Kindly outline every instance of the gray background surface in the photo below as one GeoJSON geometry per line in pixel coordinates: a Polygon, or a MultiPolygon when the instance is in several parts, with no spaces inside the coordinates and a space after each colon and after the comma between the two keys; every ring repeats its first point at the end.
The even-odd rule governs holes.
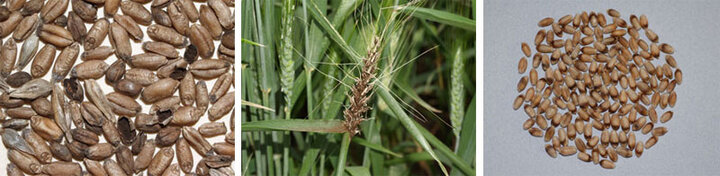
{"type": "MultiPolygon", "coordinates": [[[[484,175],[716,175],[720,174],[720,91],[720,57],[720,1],[635,1],[631,2],[617,1],[551,1],[485,0],[484,5],[484,163],[484,175]],[[606,12],[608,8],[616,8],[627,22],[630,14],[646,14],[649,20],[649,27],[659,35],[659,42],[673,45],[675,52],[674,56],[683,72],[684,78],[682,85],[678,85],[675,90],[678,95],[676,106],[669,109],[675,112],[673,120],[663,125],[668,127],[669,132],[660,138],[657,144],[644,152],[641,158],[620,158],[614,170],[607,170],[591,163],[580,162],[575,156],[552,158],[547,155],[544,149],[545,142],[540,138],[530,136],[521,126],[527,117],[522,108],[516,111],[512,109],[512,102],[517,95],[516,84],[521,76],[517,72],[517,62],[523,55],[520,48],[522,41],[532,45],[538,27],[536,22],[545,17],[552,17],[556,19],[568,14],[574,14],[586,11],[606,12]]],[[[638,139],[648,138],[637,131],[638,139]]]]}

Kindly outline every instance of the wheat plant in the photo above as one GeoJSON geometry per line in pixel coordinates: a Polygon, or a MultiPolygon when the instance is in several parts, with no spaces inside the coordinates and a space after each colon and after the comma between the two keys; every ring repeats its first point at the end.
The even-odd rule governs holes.
{"type": "Polygon", "coordinates": [[[248,0],[241,2],[241,60],[242,64],[241,101],[242,175],[339,175],[475,175],[475,59],[475,0],[444,1],[370,0],[248,0]]]}

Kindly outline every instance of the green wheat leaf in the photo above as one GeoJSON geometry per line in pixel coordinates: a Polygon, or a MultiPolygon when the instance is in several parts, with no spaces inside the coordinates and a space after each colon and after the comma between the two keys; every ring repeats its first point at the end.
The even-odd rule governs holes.
{"type": "Polygon", "coordinates": [[[261,131],[300,131],[307,132],[330,133],[342,133],[347,132],[345,128],[342,120],[314,120],[292,119],[277,119],[273,120],[267,120],[250,122],[246,122],[242,124],[242,132],[261,131]]]}
{"type": "Polygon", "coordinates": [[[400,8],[400,11],[404,13],[408,13],[412,14],[412,16],[424,19],[461,28],[467,30],[471,31],[475,31],[475,27],[476,25],[474,20],[455,14],[448,12],[440,10],[419,7],[409,6],[407,7],[400,8]]]}

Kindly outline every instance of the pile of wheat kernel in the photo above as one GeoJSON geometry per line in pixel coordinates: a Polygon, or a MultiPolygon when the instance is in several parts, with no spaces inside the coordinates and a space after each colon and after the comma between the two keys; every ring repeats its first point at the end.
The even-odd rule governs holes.
{"type": "Polygon", "coordinates": [[[522,76],[517,85],[518,94],[513,103],[513,107],[516,111],[522,107],[529,118],[523,124],[523,129],[528,131],[532,136],[543,138],[545,142],[550,142],[543,147],[549,156],[556,158],[558,153],[563,156],[577,155],[578,160],[599,164],[602,168],[613,169],[619,156],[626,158],[639,157],[658,142],[659,138],[668,132],[666,124],[673,116],[673,112],[665,109],[675,106],[677,95],[674,90],[676,86],[682,83],[682,73],[673,56],[674,50],[671,45],[659,42],[658,35],[649,28],[647,17],[630,15],[629,21],[623,20],[618,10],[608,9],[606,15],[594,12],[584,12],[574,15],[566,15],[556,21],[550,17],[539,20],[538,26],[545,29],[540,29],[534,38],[535,54],[527,43],[522,43],[521,48],[524,55],[518,63],[518,71],[522,76]],[[528,60],[532,55],[532,62],[528,75],[524,75],[528,68],[528,60]],[[544,72],[544,77],[539,77],[538,70],[544,72]]]}

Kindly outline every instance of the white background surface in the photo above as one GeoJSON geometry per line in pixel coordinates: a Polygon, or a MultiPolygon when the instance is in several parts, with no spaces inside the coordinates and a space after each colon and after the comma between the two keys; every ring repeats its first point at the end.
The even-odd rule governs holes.
{"type": "MultiPolygon", "coordinates": [[[[141,46],[144,41],[152,41],[146,32],[146,26],[139,25],[144,34],[142,42],[135,42],[131,40],[133,55],[144,53],[141,46]]],[[[0,160],[0,175],[6,175],[6,168],[9,161],[7,158],[7,150],[4,145],[0,145],[0,156],[3,156],[0,160]]],[[[103,77],[95,81],[102,86],[103,93],[107,94],[113,92],[113,88],[105,83],[105,78],[103,77]]],[[[215,121],[224,123],[228,132],[231,132],[230,127],[230,119],[232,111],[222,119],[215,121]]],[[[225,142],[225,135],[221,135],[207,139],[210,144],[225,142]]],[[[192,148],[193,158],[195,163],[192,170],[194,172],[197,164],[202,157],[192,148]]],[[[209,121],[206,113],[194,126],[196,130],[201,125],[209,121]]],[[[139,98],[135,100],[143,106],[141,112],[148,113],[150,105],[144,104],[139,98]]],[[[114,54],[104,61],[109,65],[110,65],[116,61],[117,59],[114,54]]],[[[220,41],[214,41],[215,51],[212,58],[217,60],[217,51],[220,41]]],[[[206,80],[207,87],[209,92],[212,88],[216,80],[206,80]]],[[[104,8],[100,7],[97,11],[98,19],[104,17],[104,8]]],[[[108,35],[100,46],[111,46],[109,40],[109,36],[108,35]]],[[[207,2],[195,2],[196,8],[199,12],[200,5],[207,5],[207,2]]],[[[46,80],[50,80],[52,69],[42,78],[46,80]]],[[[17,43],[18,57],[22,47],[22,42],[17,43]]],[[[147,139],[150,140],[150,139],[154,140],[156,133],[148,134],[147,139]]],[[[24,69],[23,71],[30,73],[31,62],[24,69]]],[[[143,5],[149,12],[151,3],[147,3],[143,5]]],[[[233,167],[236,174],[240,174],[240,169],[237,167],[233,167]]],[[[179,53],[182,58],[185,49],[178,49],[179,53]]],[[[38,52],[45,44],[39,41],[38,52]]],[[[86,22],[86,29],[90,29],[93,25],[86,22]]],[[[13,38],[11,33],[10,36],[4,38],[3,42],[13,38]]],[[[103,136],[99,136],[100,142],[105,143],[105,139],[103,136]]],[[[71,11],[72,9],[72,3],[69,3],[67,11],[71,11]]],[[[79,55],[75,65],[76,65],[82,62],[79,55]]],[[[81,161],[73,160],[73,162],[79,162],[83,169],[85,168],[81,161]]],[[[233,163],[233,166],[239,166],[239,160],[233,163]]],[[[81,45],[80,50],[80,55],[85,51],[81,45]]],[[[234,91],[234,85],[227,91],[230,92],[234,91]]],[[[175,156],[172,163],[177,163],[177,156],[175,156]]],[[[234,15],[235,13],[235,7],[230,7],[234,15]]],[[[118,9],[117,14],[123,14],[121,9],[118,9]]],[[[61,50],[57,50],[56,57],[60,54],[61,50]]],[[[114,155],[109,158],[114,160],[117,158],[114,155]]],[[[147,175],[147,168],[142,174],[147,175]]],[[[200,24],[199,20],[197,22],[189,24],[200,24]]],[[[113,23],[113,20],[109,18],[109,22],[113,23]]],[[[88,101],[87,96],[86,95],[84,101],[88,101]]],[[[130,69],[130,67],[126,65],[126,69],[130,69]]],[[[178,96],[177,90],[174,96],[178,96]]],[[[156,148],[155,153],[160,149],[156,148]]],[[[236,23],[236,28],[240,26],[236,23]]],[[[64,14],[67,18],[67,12],[64,14]]],[[[176,150],[173,146],[173,152],[176,150]]],[[[191,74],[189,70],[187,74],[191,74]]],[[[134,117],[130,119],[134,121],[134,117]]],[[[57,159],[53,159],[53,161],[57,161],[57,159]]],[[[29,105],[25,105],[24,106],[29,107],[29,105]]],[[[27,128],[30,128],[29,124],[27,128]]]]}
{"type": "MultiPolygon", "coordinates": [[[[484,79],[484,175],[717,175],[720,171],[720,120],[718,84],[720,59],[716,59],[720,53],[720,36],[718,32],[720,25],[717,20],[720,16],[720,1],[635,1],[631,2],[619,1],[547,1],[485,0],[484,5],[484,79]],[[683,83],[674,88],[678,95],[676,106],[669,109],[674,111],[673,119],[664,125],[670,130],[665,136],[660,137],[658,143],[650,149],[645,150],[641,158],[619,158],[614,170],[607,170],[591,163],[580,162],[575,156],[552,158],[548,156],[544,149],[545,142],[540,138],[530,136],[521,126],[527,117],[522,108],[516,111],[512,109],[512,103],[517,94],[516,85],[521,76],[517,72],[517,62],[523,55],[520,48],[522,42],[532,43],[538,28],[537,22],[544,17],[552,17],[556,19],[568,14],[574,14],[586,11],[606,12],[608,8],[616,8],[627,22],[630,14],[646,14],[649,20],[649,27],[659,35],[660,43],[669,43],[674,47],[676,60],[684,75],[683,83]]],[[[638,139],[646,139],[646,136],[636,132],[638,139]]]]}

